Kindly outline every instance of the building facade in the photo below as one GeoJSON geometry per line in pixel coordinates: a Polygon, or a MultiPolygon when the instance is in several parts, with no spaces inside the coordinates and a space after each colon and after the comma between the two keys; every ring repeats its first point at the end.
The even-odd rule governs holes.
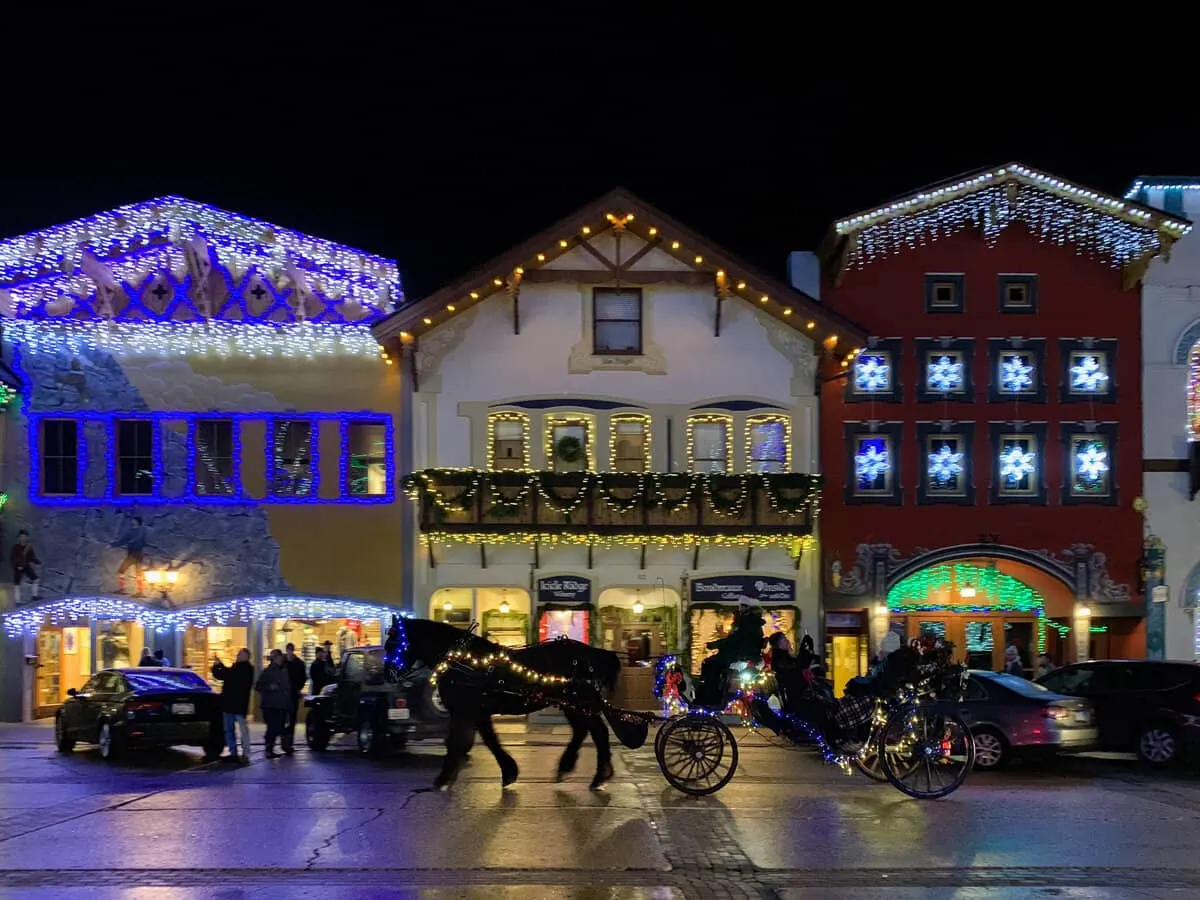
{"type": "MultiPolygon", "coordinates": [[[[405,428],[399,444],[413,506],[409,542],[415,613],[464,624],[479,621],[484,636],[509,645],[566,634],[637,658],[682,652],[697,669],[707,643],[726,631],[741,595],[756,596],[768,611],[769,627],[795,634],[819,629],[819,569],[814,547],[819,494],[816,377],[822,342],[861,340],[854,327],[787,285],[761,275],[650,206],[618,190],[446,288],[397,312],[373,329],[387,351],[403,357],[405,428]]],[[[649,682],[630,691],[649,697],[649,682]]]]}
{"type": "Polygon", "coordinates": [[[1018,165],[1009,165],[940,184],[837,223],[824,250],[823,301],[833,310],[865,325],[873,335],[857,354],[828,369],[822,393],[823,524],[826,636],[836,684],[843,684],[890,630],[907,639],[923,634],[943,635],[961,648],[973,666],[1000,670],[1007,648],[1015,647],[1030,674],[1043,651],[1059,664],[1081,657],[1144,656],[1162,637],[1147,631],[1139,576],[1143,552],[1141,461],[1141,317],[1136,288],[1151,261],[1187,232],[1186,220],[1127,200],[1100,195],[1018,165]]]}
{"type": "MultiPolygon", "coordinates": [[[[1158,589],[1157,603],[1152,595],[1151,606],[1162,618],[1165,632],[1164,655],[1170,659],[1200,659],[1200,632],[1195,611],[1200,600],[1200,511],[1194,499],[1200,488],[1200,359],[1200,244],[1195,233],[1189,233],[1173,247],[1169,255],[1154,259],[1142,286],[1144,492],[1147,503],[1149,578],[1158,589]]],[[[1126,197],[1193,221],[1200,216],[1200,178],[1143,178],[1134,181],[1126,197]]]]}
{"type": "Polygon", "coordinates": [[[214,654],[229,662],[240,647],[249,647],[257,664],[271,648],[294,642],[306,658],[326,639],[341,647],[380,640],[382,622],[402,605],[394,434],[400,394],[398,367],[381,352],[369,329],[402,299],[395,262],[176,197],[121,208],[0,243],[0,294],[5,358],[21,380],[20,396],[7,413],[3,466],[8,503],[3,513],[12,579],[5,602],[1,718],[45,717],[98,669],[136,663],[144,648],[162,649],[169,659],[207,675],[214,654]]]}

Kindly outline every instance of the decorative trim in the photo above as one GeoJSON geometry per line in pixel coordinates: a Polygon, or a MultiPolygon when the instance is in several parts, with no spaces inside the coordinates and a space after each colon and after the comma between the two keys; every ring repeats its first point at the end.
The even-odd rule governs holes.
{"type": "Polygon", "coordinates": [[[650,472],[653,456],[652,433],[652,420],[650,415],[644,414],[618,414],[609,418],[609,444],[608,467],[610,471],[615,472],[616,451],[619,438],[616,426],[621,423],[640,423],[643,427],[643,444],[642,473],[650,472]]]}
{"type": "Polygon", "coordinates": [[[962,314],[965,310],[965,275],[961,273],[925,273],[924,280],[925,313],[930,314],[962,314]],[[935,302],[935,294],[938,287],[944,285],[953,285],[955,292],[956,303],[952,305],[940,305],[935,302]]]}
{"type": "Polygon", "coordinates": [[[965,402],[974,402],[974,382],[973,373],[975,338],[955,338],[944,337],[916,339],[918,373],[916,386],[918,402],[952,401],[965,402]],[[939,391],[929,385],[930,364],[938,358],[939,352],[958,354],[962,367],[962,383],[960,388],[949,392],[939,391]]]}
{"type": "Polygon", "coordinates": [[[690,415],[686,421],[686,460],[689,473],[698,474],[711,474],[709,473],[697,473],[695,469],[695,441],[694,430],[696,425],[711,424],[723,424],[725,428],[725,450],[726,456],[724,474],[733,474],[735,470],[734,448],[733,417],[726,415],[702,415],[690,415]]]}
{"type": "Polygon", "coordinates": [[[948,505],[975,506],[977,487],[975,478],[974,453],[975,423],[945,420],[938,422],[917,422],[919,473],[917,502],[921,505],[948,505]],[[929,448],[931,440],[943,435],[959,439],[959,451],[962,456],[962,491],[960,495],[939,494],[930,490],[932,479],[929,472],[929,448]]]}
{"type": "Polygon", "coordinates": [[[1200,340],[1200,318],[1186,327],[1179,337],[1175,346],[1174,361],[1176,365],[1186,366],[1190,364],[1190,354],[1192,349],[1200,340]]]}
{"type": "Polygon", "coordinates": [[[1037,403],[1044,403],[1046,399],[1045,354],[1045,340],[1041,338],[1029,339],[1015,338],[989,338],[989,357],[988,398],[990,402],[1006,402],[1017,401],[1037,403]],[[1002,356],[1012,352],[1021,352],[1029,354],[1034,369],[1033,382],[1027,390],[1020,392],[1009,392],[1001,390],[1000,373],[1002,356]]]}
{"type": "Polygon", "coordinates": [[[652,375],[667,375],[667,362],[664,348],[652,340],[652,317],[649,313],[653,306],[654,289],[649,287],[643,289],[641,311],[641,353],[637,355],[629,354],[595,354],[594,329],[594,288],[617,287],[617,284],[580,286],[580,297],[582,305],[582,337],[570,349],[567,364],[568,374],[588,374],[595,371],[634,371],[652,375]]]}
{"type": "Polygon", "coordinates": [[[845,403],[867,403],[872,402],[895,403],[903,402],[903,389],[902,368],[904,343],[902,338],[871,338],[863,349],[850,364],[843,393],[845,403]],[[869,359],[874,356],[882,356],[888,369],[888,389],[875,391],[863,390],[858,386],[858,366],[863,359],[869,359]]]}
{"type": "Polygon", "coordinates": [[[790,392],[793,397],[813,397],[817,392],[816,382],[819,360],[814,348],[814,341],[793,328],[759,312],[756,308],[754,312],[756,319],[763,328],[771,346],[785,358],[793,366],[793,376],[790,383],[790,392]]]}
{"type": "Polygon", "coordinates": [[[1119,505],[1119,486],[1117,482],[1118,450],[1118,423],[1077,422],[1064,420],[1058,425],[1063,455],[1062,504],[1066,506],[1079,505],[1119,505]],[[1075,459],[1074,454],[1074,445],[1077,440],[1093,435],[1103,439],[1105,447],[1108,481],[1107,491],[1102,495],[1081,495],[1073,492],[1075,459]]]}
{"type": "Polygon", "coordinates": [[[531,436],[532,426],[530,417],[526,413],[500,411],[487,414],[486,451],[487,467],[490,471],[495,469],[495,434],[497,422],[519,422],[522,426],[523,464],[518,468],[527,469],[532,467],[531,454],[531,436]]]}
{"type": "Polygon", "coordinates": [[[608,411],[620,409],[645,409],[645,405],[629,402],[587,398],[537,398],[525,400],[507,400],[489,404],[489,408],[514,408],[536,410],[552,409],[562,407],[578,408],[599,411],[608,411]]]}
{"type": "Polygon", "coordinates": [[[854,422],[843,423],[845,447],[846,473],[844,485],[844,501],[846,505],[884,505],[899,506],[903,504],[903,489],[901,473],[903,422],[854,422]],[[886,493],[870,494],[859,494],[857,487],[857,472],[856,457],[861,439],[876,437],[887,441],[889,476],[889,489],[886,493]]]}
{"type": "Polygon", "coordinates": [[[743,471],[747,473],[756,473],[755,464],[753,457],[753,443],[752,434],[754,426],[769,424],[781,424],[783,428],[784,459],[782,472],[792,472],[793,452],[793,434],[791,417],[786,415],[772,414],[748,416],[745,421],[745,438],[744,442],[745,464],[743,471]]]}
{"type": "Polygon", "coordinates": [[[557,471],[554,466],[555,450],[554,429],[558,426],[569,426],[576,423],[583,424],[585,431],[585,465],[582,470],[561,470],[565,471],[582,471],[593,472],[597,469],[597,450],[596,443],[597,425],[595,416],[585,413],[574,413],[570,411],[563,411],[554,415],[544,416],[543,421],[543,449],[545,465],[548,470],[557,471]]]}
{"type": "Polygon", "coordinates": [[[1045,462],[1049,449],[1047,445],[1047,424],[1043,422],[991,422],[989,427],[991,463],[991,479],[989,499],[993,505],[1010,504],[1047,505],[1047,492],[1045,474],[1045,462]],[[1001,473],[1000,457],[1004,440],[1007,435],[1030,436],[1036,443],[1036,469],[1033,475],[1036,490],[1026,495],[1012,495],[1000,493],[1001,473]]]}
{"type": "Polygon", "coordinates": [[[718,410],[728,412],[746,412],[763,409],[778,410],[786,410],[786,407],[774,403],[754,400],[738,399],[725,401],[703,402],[692,406],[690,410],[718,410]]]}
{"type": "Polygon", "coordinates": [[[998,301],[998,311],[1005,315],[1036,315],[1038,308],[1038,278],[1037,274],[1000,273],[997,279],[998,301]],[[1010,286],[1024,286],[1026,290],[1027,304],[1023,306],[1011,306],[1007,304],[1007,291],[1010,286]]]}
{"type": "Polygon", "coordinates": [[[1118,360],[1118,339],[1098,339],[1086,338],[1076,339],[1060,338],[1059,345],[1061,376],[1060,403],[1083,403],[1088,402],[1115,403],[1118,398],[1117,364],[1118,360]],[[1104,390],[1093,392],[1074,391],[1074,364],[1073,355],[1085,353],[1103,359],[1103,374],[1107,376],[1104,390]]]}
{"type": "Polygon", "coordinates": [[[473,307],[421,336],[415,347],[415,368],[421,393],[440,393],[440,379],[439,374],[441,365],[448,353],[459,345],[477,314],[479,307],[473,307]]]}

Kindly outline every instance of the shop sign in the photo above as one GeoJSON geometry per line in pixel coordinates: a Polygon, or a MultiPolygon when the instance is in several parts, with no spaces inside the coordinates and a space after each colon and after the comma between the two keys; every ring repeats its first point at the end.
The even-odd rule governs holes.
{"type": "Polygon", "coordinates": [[[738,602],[743,595],[753,598],[764,604],[791,604],[795,602],[795,581],[791,579],[750,575],[730,575],[693,578],[690,583],[690,595],[692,603],[721,602],[738,602]]]}
{"type": "Polygon", "coordinates": [[[586,604],[591,602],[591,583],[590,579],[575,576],[555,576],[537,579],[537,598],[539,604],[567,603],[586,604]]]}

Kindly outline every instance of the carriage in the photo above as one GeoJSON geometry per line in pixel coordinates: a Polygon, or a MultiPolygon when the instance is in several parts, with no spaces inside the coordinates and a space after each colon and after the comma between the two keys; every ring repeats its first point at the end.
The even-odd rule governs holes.
{"type": "Polygon", "coordinates": [[[768,737],[771,742],[790,748],[813,744],[827,763],[835,764],[849,774],[854,768],[876,781],[885,781],[917,800],[942,798],[959,788],[974,764],[975,746],[968,727],[955,708],[965,687],[967,668],[949,663],[950,648],[943,646],[922,658],[918,648],[904,648],[916,658],[893,683],[871,693],[859,693],[838,701],[814,685],[800,697],[789,698],[775,679],[757,667],[742,663],[729,673],[735,688],[719,692],[729,700],[720,708],[695,707],[696,684],[672,656],[658,662],[655,690],[666,712],[655,738],[655,755],[665,778],[675,788],[694,797],[712,794],[730,782],[738,766],[738,743],[726,720],[731,719],[768,737]]]}

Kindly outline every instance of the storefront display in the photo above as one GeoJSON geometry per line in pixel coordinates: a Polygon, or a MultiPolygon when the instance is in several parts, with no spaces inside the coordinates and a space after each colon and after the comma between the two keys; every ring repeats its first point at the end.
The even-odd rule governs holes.
{"type": "Polygon", "coordinates": [[[544,641],[564,637],[591,644],[591,612],[592,584],[589,578],[573,575],[552,575],[539,578],[536,584],[538,611],[537,640],[544,641]]]}
{"type": "Polygon", "coordinates": [[[481,635],[485,639],[507,648],[513,649],[526,646],[529,642],[529,614],[514,611],[502,612],[498,610],[491,610],[483,613],[481,635]]]}
{"type": "Polygon", "coordinates": [[[678,652],[678,610],[675,606],[629,607],[602,604],[598,612],[600,620],[600,645],[605,649],[613,651],[621,655],[624,665],[632,665],[678,652]]]}
{"type": "Polygon", "coordinates": [[[331,643],[335,665],[339,662],[343,653],[357,646],[381,645],[383,641],[384,627],[381,619],[360,620],[335,618],[318,619],[286,618],[266,620],[263,624],[262,659],[266,659],[272,649],[284,650],[289,642],[295,646],[297,655],[308,665],[315,659],[315,651],[327,641],[331,643]]]}
{"type": "Polygon", "coordinates": [[[537,640],[541,642],[552,640],[562,637],[590,644],[590,625],[591,615],[589,609],[550,609],[542,607],[539,614],[538,635],[537,640]]]}
{"type": "MultiPolygon", "coordinates": [[[[738,611],[737,605],[723,604],[703,607],[693,606],[689,612],[689,656],[693,674],[699,673],[702,661],[714,652],[707,649],[707,644],[725,637],[729,634],[738,611]]],[[[784,632],[793,647],[797,646],[797,630],[798,612],[795,607],[777,607],[764,605],[760,607],[764,619],[763,634],[765,639],[775,632],[784,632]]]]}
{"type": "Polygon", "coordinates": [[[50,716],[66,699],[68,690],[81,688],[92,674],[91,627],[64,627],[47,625],[39,629],[35,643],[37,659],[35,672],[33,705],[35,718],[50,716]]]}
{"type": "Polygon", "coordinates": [[[141,657],[142,651],[146,646],[144,627],[136,621],[100,621],[95,623],[95,658],[97,670],[135,666],[141,657]]]}
{"type": "Polygon", "coordinates": [[[223,663],[230,666],[235,661],[237,652],[244,648],[248,648],[248,628],[243,626],[195,626],[187,628],[183,636],[183,652],[182,666],[191,669],[214,685],[218,683],[212,678],[211,669],[214,657],[220,658],[223,663]]]}

